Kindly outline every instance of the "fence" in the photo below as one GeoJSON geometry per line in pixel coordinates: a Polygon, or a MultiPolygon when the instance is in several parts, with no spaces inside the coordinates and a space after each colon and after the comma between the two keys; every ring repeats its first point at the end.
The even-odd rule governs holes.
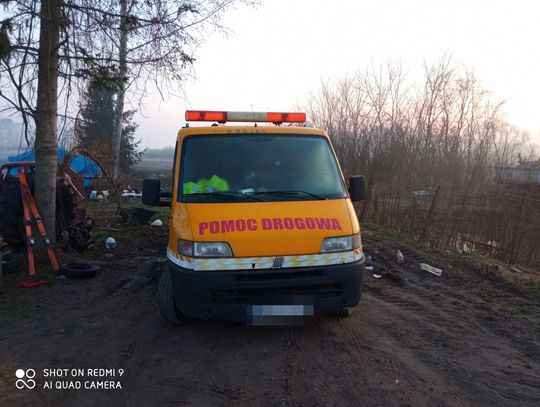
{"type": "Polygon", "coordinates": [[[494,186],[487,192],[479,194],[472,194],[466,191],[452,191],[442,186],[417,190],[412,190],[393,184],[383,182],[372,190],[370,198],[364,203],[361,209],[363,220],[394,229],[412,236],[433,247],[480,254],[494,257],[506,262],[540,266],[540,196],[522,191],[521,194],[498,192],[494,186]]]}

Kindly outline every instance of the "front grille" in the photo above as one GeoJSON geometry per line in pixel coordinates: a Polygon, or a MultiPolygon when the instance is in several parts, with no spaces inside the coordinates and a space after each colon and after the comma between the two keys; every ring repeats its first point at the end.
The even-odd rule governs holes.
{"type": "Polygon", "coordinates": [[[311,270],[309,271],[300,271],[286,272],[282,271],[269,273],[239,273],[234,275],[233,278],[234,281],[254,281],[271,280],[298,279],[318,277],[322,275],[322,270],[311,270]]]}
{"type": "Polygon", "coordinates": [[[312,296],[319,299],[340,297],[344,294],[342,284],[320,284],[316,285],[288,287],[259,288],[247,289],[216,290],[212,291],[212,302],[222,304],[247,304],[250,298],[259,298],[264,297],[273,298],[297,296],[312,296]]]}

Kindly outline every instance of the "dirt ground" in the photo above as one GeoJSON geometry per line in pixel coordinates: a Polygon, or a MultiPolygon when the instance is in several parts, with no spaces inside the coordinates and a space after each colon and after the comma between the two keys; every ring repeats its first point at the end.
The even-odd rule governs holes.
{"type": "MultiPolygon", "coordinates": [[[[51,277],[48,285],[29,289],[13,287],[22,274],[8,274],[0,295],[0,406],[54,405],[59,406],[167,406],[171,405],[212,406],[540,406],[540,286],[538,274],[531,270],[513,271],[502,265],[465,256],[423,251],[419,246],[377,229],[366,230],[363,239],[379,280],[366,271],[363,299],[350,318],[324,317],[297,327],[251,327],[225,322],[196,321],[186,326],[172,328],[159,318],[155,298],[166,240],[165,229],[147,226],[137,237],[127,235],[119,241],[118,256],[101,259],[103,266],[95,278],[86,280],[58,280],[51,277]],[[73,369],[104,368],[124,370],[123,375],[101,379],[119,381],[122,389],[43,389],[46,382],[88,380],[81,377],[44,378],[44,369],[73,369]],[[16,369],[36,370],[35,389],[16,389],[16,369]],[[426,261],[443,269],[441,278],[419,270],[418,261],[426,261]],[[395,263],[395,247],[403,251],[406,261],[401,265],[395,263]],[[130,250],[120,250],[130,240],[130,250]]],[[[95,257],[102,250],[96,246],[95,257]]]]}

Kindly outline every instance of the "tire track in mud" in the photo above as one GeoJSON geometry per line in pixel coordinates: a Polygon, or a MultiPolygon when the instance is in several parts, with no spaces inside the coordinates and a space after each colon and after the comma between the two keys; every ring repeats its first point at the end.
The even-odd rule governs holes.
{"type": "Polygon", "coordinates": [[[311,321],[304,326],[288,330],[282,337],[286,354],[281,367],[284,373],[283,388],[283,405],[306,406],[347,405],[346,392],[347,383],[344,379],[343,365],[340,361],[342,350],[337,349],[335,353],[328,350],[327,332],[320,326],[326,322],[321,320],[315,322],[311,321]]]}
{"type": "Polygon", "coordinates": [[[443,402],[448,405],[467,405],[466,400],[459,395],[459,391],[446,385],[444,378],[430,366],[420,362],[412,351],[404,346],[404,335],[393,327],[392,313],[385,308],[383,313],[379,311],[379,301],[366,295],[363,306],[369,308],[362,315],[355,318],[354,324],[343,323],[332,327],[332,331],[337,335],[345,338],[345,342],[350,345],[352,349],[351,353],[359,356],[357,360],[351,359],[350,363],[355,366],[360,358],[362,369],[356,369],[355,374],[364,374],[365,399],[378,401],[369,405],[385,404],[386,405],[401,404],[405,401],[414,398],[416,404],[431,405],[436,402],[443,402]],[[430,389],[444,390],[445,397],[438,400],[431,395],[430,389]]]}
{"type": "Polygon", "coordinates": [[[5,354],[3,368],[0,372],[0,392],[10,388],[12,372],[21,362],[46,367],[118,367],[126,370],[122,392],[63,392],[0,396],[1,405],[92,405],[115,406],[127,405],[276,406],[375,406],[412,405],[485,406],[500,405],[535,406],[540,404],[540,363],[536,312],[538,305],[530,305],[530,317],[516,313],[525,300],[516,303],[503,292],[495,292],[496,304],[491,306],[489,293],[475,291],[476,284],[463,284],[461,280],[432,278],[424,281],[406,281],[398,287],[393,281],[367,279],[363,300],[350,318],[341,319],[329,316],[294,328],[248,327],[222,322],[196,321],[184,327],[173,328],[160,321],[155,302],[156,271],[148,264],[135,271],[132,265],[120,262],[104,268],[96,279],[83,282],[61,282],[31,293],[12,291],[31,304],[31,311],[25,318],[9,320],[0,343],[11,354],[5,354]]]}
{"type": "MultiPolygon", "coordinates": [[[[395,290],[391,289],[389,295],[384,289],[377,294],[380,308],[398,308],[393,310],[386,309],[384,314],[393,313],[401,320],[401,325],[410,324],[418,329],[413,332],[422,334],[413,336],[414,340],[411,344],[411,338],[394,334],[392,329],[388,329],[387,335],[406,343],[407,348],[413,350],[417,360],[426,364],[430,369],[440,372],[449,384],[454,382],[454,395],[463,393],[472,404],[498,404],[519,401],[525,403],[539,400],[534,394],[539,392],[532,386],[511,391],[505,390],[506,387],[516,387],[515,384],[509,385],[512,377],[502,373],[504,366],[500,361],[523,360],[523,356],[515,346],[514,341],[496,334],[490,327],[480,323],[478,318],[470,318],[474,311],[467,310],[463,312],[457,311],[451,306],[452,302],[451,297],[440,306],[422,298],[427,298],[421,294],[415,296],[413,300],[423,302],[423,314],[428,318],[421,318],[417,315],[410,315],[410,310],[399,294],[397,300],[395,290]],[[487,382],[496,383],[491,390],[487,382]],[[523,391],[524,397],[514,396],[523,391]],[[449,369],[453,369],[454,374],[449,375],[449,369]],[[465,321],[462,325],[454,322],[465,321]],[[413,346],[419,342],[422,346],[413,346]],[[484,370],[482,366],[491,366],[484,370]],[[481,377],[488,377],[484,381],[481,377]],[[525,396],[532,393],[532,397],[525,396]]],[[[464,398],[458,397],[455,402],[462,403],[464,398]]],[[[536,377],[536,389],[540,384],[536,377]]],[[[527,378],[526,372],[519,372],[527,378]]]]}

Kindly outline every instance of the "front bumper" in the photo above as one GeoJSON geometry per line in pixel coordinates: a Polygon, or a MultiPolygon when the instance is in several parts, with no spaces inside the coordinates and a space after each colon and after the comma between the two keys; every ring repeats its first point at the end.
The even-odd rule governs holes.
{"type": "Polygon", "coordinates": [[[312,310],[312,315],[321,315],[337,311],[345,307],[355,306],[360,301],[363,278],[363,260],[353,263],[311,267],[272,269],[252,271],[195,271],[183,268],[169,261],[170,270],[173,283],[175,303],[178,310],[188,316],[203,319],[221,319],[250,322],[254,309],[261,309],[256,305],[294,305],[297,312],[299,305],[305,305],[305,310],[312,310]]]}

